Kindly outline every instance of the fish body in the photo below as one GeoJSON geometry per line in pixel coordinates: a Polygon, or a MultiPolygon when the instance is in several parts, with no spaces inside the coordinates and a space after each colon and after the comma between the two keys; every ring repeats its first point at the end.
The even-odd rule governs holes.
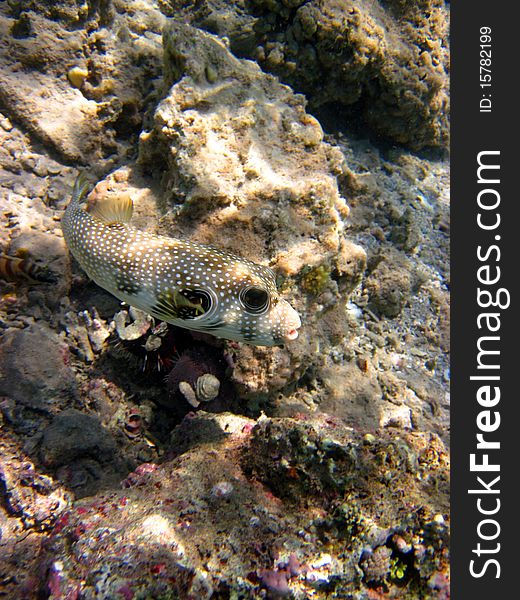
{"type": "Polygon", "coordinates": [[[269,268],[207,245],[142,232],[128,224],[132,212],[131,201],[88,211],[81,205],[88,189],[85,181],[81,175],[75,184],[71,201],[62,218],[62,228],[65,240],[71,252],[91,279],[121,300],[148,313],[157,318],[181,327],[204,332],[227,339],[258,345],[272,346],[296,339],[301,322],[297,312],[277,292],[274,272],[269,268]]]}

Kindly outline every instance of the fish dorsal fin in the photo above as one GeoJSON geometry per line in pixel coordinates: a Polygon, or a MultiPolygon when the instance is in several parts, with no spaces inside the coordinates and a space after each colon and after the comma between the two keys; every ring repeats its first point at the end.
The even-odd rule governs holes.
{"type": "Polygon", "coordinates": [[[129,194],[123,194],[119,195],[107,196],[97,199],[87,207],[87,212],[108,224],[115,223],[126,223],[131,220],[133,212],[133,202],[129,194]]]}

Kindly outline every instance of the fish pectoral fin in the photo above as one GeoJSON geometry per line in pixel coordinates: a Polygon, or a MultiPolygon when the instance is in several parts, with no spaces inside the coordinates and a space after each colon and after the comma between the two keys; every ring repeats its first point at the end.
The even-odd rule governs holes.
{"type": "Polygon", "coordinates": [[[182,319],[184,320],[193,319],[205,313],[207,308],[204,305],[203,299],[198,297],[197,292],[192,292],[189,290],[170,289],[165,291],[160,294],[153,309],[154,313],[161,316],[167,321],[174,319],[182,319]]]}
{"type": "Polygon", "coordinates": [[[95,200],[87,209],[90,214],[108,224],[117,223],[126,223],[131,220],[133,212],[133,202],[131,198],[128,194],[124,194],[116,196],[103,197],[95,200]]]}

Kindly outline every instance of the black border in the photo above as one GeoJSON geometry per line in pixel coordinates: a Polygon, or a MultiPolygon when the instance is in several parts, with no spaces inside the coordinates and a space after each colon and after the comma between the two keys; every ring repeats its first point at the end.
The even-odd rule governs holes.
{"type": "Polygon", "coordinates": [[[515,344],[520,332],[514,287],[520,255],[520,236],[516,231],[520,226],[520,215],[517,206],[520,197],[518,176],[520,172],[520,98],[517,92],[520,75],[518,60],[520,56],[520,10],[517,2],[485,2],[481,0],[457,1],[451,5],[451,143],[452,338],[452,380],[451,391],[452,425],[451,445],[452,463],[452,539],[451,547],[452,597],[475,600],[520,597],[517,579],[520,569],[516,564],[520,559],[515,543],[520,531],[520,456],[516,440],[520,442],[519,393],[515,375],[520,372],[519,354],[515,344]],[[511,306],[501,312],[500,347],[501,401],[495,410],[500,411],[501,425],[494,438],[500,440],[501,448],[489,457],[500,462],[500,492],[501,508],[495,517],[501,526],[500,551],[488,557],[499,559],[500,577],[495,579],[496,569],[490,566],[481,578],[473,578],[469,571],[469,561],[477,556],[471,552],[478,542],[477,525],[483,517],[476,508],[477,495],[467,494],[475,485],[477,473],[470,472],[469,455],[475,451],[477,429],[476,418],[480,408],[476,400],[477,383],[469,380],[469,376],[477,374],[476,365],[478,330],[476,320],[479,310],[477,303],[477,270],[480,265],[476,253],[477,244],[489,245],[497,232],[500,236],[501,286],[511,291],[511,306]],[[479,230],[477,223],[477,195],[482,186],[477,184],[477,154],[485,150],[500,150],[500,229],[492,233],[479,230]],[[485,91],[479,86],[480,56],[479,30],[484,25],[492,28],[492,109],[490,113],[479,112],[479,101],[485,91]]]}

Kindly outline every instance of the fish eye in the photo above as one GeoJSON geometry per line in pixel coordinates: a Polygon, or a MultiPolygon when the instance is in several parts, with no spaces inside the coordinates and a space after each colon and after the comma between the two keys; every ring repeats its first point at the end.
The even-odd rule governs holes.
{"type": "Polygon", "coordinates": [[[269,302],[269,297],[268,293],[265,289],[254,286],[250,286],[242,290],[240,294],[240,299],[244,307],[249,311],[255,313],[259,313],[264,311],[268,308],[269,302]]]}

